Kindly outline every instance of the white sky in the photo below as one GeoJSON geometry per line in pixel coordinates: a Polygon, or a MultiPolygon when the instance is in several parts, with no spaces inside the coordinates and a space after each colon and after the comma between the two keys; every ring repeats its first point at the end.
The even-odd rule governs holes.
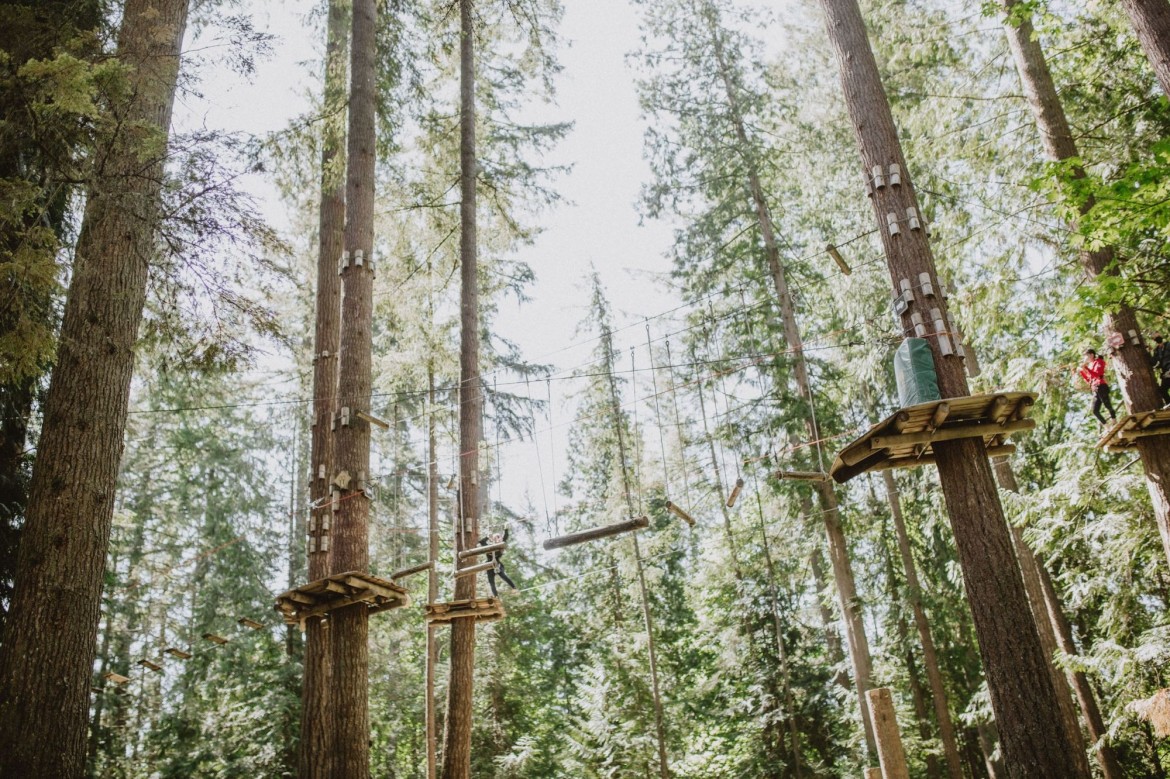
{"type": "MultiPolygon", "coordinates": [[[[620,327],[679,305],[655,279],[670,270],[665,254],[671,242],[670,228],[658,222],[640,226],[636,205],[641,185],[650,180],[650,170],[642,155],[642,127],[631,73],[624,57],[639,45],[637,15],[627,0],[569,0],[561,30],[565,43],[558,53],[564,69],[557,81],[557,104],[534,109],[533,120],[575,121],[575,128],[548,160],[574,167],[557,185],[566,202],[544,216],[545,231],[533,246],[519,252],[536,272],[536,282],[529,290],[532,301],[519,307],[509,300],[501,308],[496,330],[519,345],[527,359],[567,369],[587,359],[592,343],[567,349],[589,302],[584,280],[592,262],[606,284],[620,327]]],[[[200,127],[242,131],[262,135],[283,129],[290,120],[306,110],[305,94],[316,81],[321,44],[305,20],[315,0],[291,0],[279,3],[245,0],[241,11],[251,15],[257,27],[277,36],[272,56],[258,63],[258,71],[248,80],[214,66],[200,85],[205,98],[181,95],[174,118],[179,131],[200,127]]],[[[545,464],[545,501],[540,501],[535,447],[514,443],[505,454],[505,490],[510,502],[526,492],[532,493],[540,511],[551,502],[552,474],[545,464]]],[[[272,183],[253,175],[244,186],[259,198],[264,215],[277,229],[288,228],[288,217],[272,183]]],[[[545,432],[542,443],[543,459],[549,460],[548,444],[556,445],[563,463],[564,427],[554,437],[545,432]]],[[[622,347],[645,342],[642,327],[627,330],[622,347]]],[[[554,416],[563,423],[570,411],[557,401],[554,416]]],[[[554,400],[569,387],[553,386],[554,400]]],[[[202,39],[194,44],[199,50],[210,44],[202,39]]],[[[214,60],[214,49],[202,51],[214,60]]]]}

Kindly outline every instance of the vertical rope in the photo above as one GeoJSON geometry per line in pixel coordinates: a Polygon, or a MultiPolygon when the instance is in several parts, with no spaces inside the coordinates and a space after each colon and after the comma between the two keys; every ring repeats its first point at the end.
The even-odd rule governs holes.
{"type": "Polygon", "coordinates": [[[633,428],[632,432],[634,448],[634,475],[636,476],[639,514],[644,514],[643,500],[644,496],[644,486],[642,482],[642,459],[640,450],[641,440],[638,419],[638,408],[635,347],[630,346],[631,366],[631,386],[633,417],[633,428]]]}
{"type": "Polygon", "coordinates": [[[678,387],[674,380],[673,365],[669,337],[665,341],[667,361],[667,366],[671,368],[671,393],[675,419],[676,435],[679,441],[680,455],[682,462],[682,474],[684,485],[684,495],[688,506],[693,506],[690,490],[689,471],[687,448],[687,443],[684,436],[678,399],[678,387]]]}
{"type": "MultiPolygon", "coordinates": [[[[530,437],[535,447],[536,457],[541,488],[542,503],[546,521],[546,531],[551,532],[552,528],[546,483],[543,466],[543,459],[541,455],[535,417],[534,415],[531,419],[530,437]]],[[[529,377],[525,375],[526,394],[531,408],[534,401],[530,384],[529,377]]]]}
{"type": "Polygon", "coordinates": [[[559,509],[557,503],[557,480],[555,460],[555,433],[553,419],[553,408],[551,390],[551,378],[546,377],[547,407],[547,416],[549,425],[550,441],[550,465],[552,481],[553,519],[555,532],[559,535],[559,509]]]}
{"type": "Polygon", "coordinates": [[[662,462],[664,491],[667,496],[671,496],[670,478],[664,439],[659,397],[649,324],[647,319],[645,324],[647,341],[648,356],[652,380],[655,414],[655,423],[659,438],[662,462]]]}

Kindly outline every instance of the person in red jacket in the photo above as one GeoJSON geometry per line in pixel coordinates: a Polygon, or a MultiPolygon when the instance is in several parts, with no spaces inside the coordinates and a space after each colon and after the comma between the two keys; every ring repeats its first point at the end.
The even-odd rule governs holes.
{"type": "Polygon", "coordinates": [[[1108,410],[1111,417],[1115,422],[1116,416],[1109,393],[1110,389],[1108,384],[1105,380],[1105,360],[1092,348],[1085,350],[1084,355],[1085,359],[1078,372],[1082,379],[1087,382],[1094,396],[1091,408],[1092,413],[1102,426],[1107,423],[1101,412],[1102,404],[1108,410]]]}

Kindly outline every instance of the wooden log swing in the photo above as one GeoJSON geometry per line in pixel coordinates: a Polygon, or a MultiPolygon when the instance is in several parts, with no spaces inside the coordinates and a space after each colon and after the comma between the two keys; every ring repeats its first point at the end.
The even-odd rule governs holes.
{"type": "Polygon", "coordinates": [[[837,482],[843,483],[863,473],[905,467],[917,467],[935,462],[932,446],[935,442],[972,438],[981,439],[989,456],[1005,456],[1014,452],[1015,447],[1004,442],[1011,434],[1029,430],[1035,426],[1035,421],[1027,417],[1035,400],[1035,394],[1026,392],[1007,392],[991,395],[977,395],[930,401],[901,409],[872,427],[862,436],[844,447],[836,456],[828,474],[837,482]]]}
{"type": "Polygon", "coordinates": [[[188,660],[192,658],[194,654],[176,647],[169,647],[164,650],[164,653],[181,660],[188,660]]]}
{"type": "Polygon", "coordinates": [[[351,571],[329,576],[283,593],[276,598],[275,608],[282,616],[286,624],[303,624],[309,619],[316,617],[326,617],[330,612],[363,603],[371,614],[409,605],[410,599],[406,589],[390,581],[358,571],[351,571]]]}
{"type": "Polygon", "coordinates": [[[694,527],[696,523],[695,519],[687,512],[676,504],[671,501],[667,500],[665,504],[666,509],[682,520],[686,522],[689,526],[694,527]]]}
{"type": "Polygon", "coordinates": [[[643,515],[625,521],[548,539],[542,544],[545,550],[559,549],[642,529],[649,527],[649,516],[643,515]]]}
{"type": "Polygon", "coordinates": [[[396,571],[392,573],[389,578],[394,581],[424,572],[433,570],[434,565],[434,561],[429,560],[423,563],[396,571]]]}

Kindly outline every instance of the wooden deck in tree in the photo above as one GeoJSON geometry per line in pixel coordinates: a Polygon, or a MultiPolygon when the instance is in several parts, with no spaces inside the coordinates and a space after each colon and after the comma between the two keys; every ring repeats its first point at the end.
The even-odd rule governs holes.
{"type": "Polygon", "coordinates": [[[1170,407],[1160,410],[1141,412],[1124,416],[1111,425],[1101,437],[1096,446],[1110,452],[1123,452],[1134,447],[1138,440],[1148,437],[1170,435],[1170,407]]]}
{"type": "Polygon", "coordinates": [[[506,614],[501,600],[497,597],[486,597],[472,600],[459,600],[447,602],[430,603],[425,605],[426,623],[431,624],[445,624],[461,618],[470,618],[477,622],[487,622],[502,619],[506,614]]]}
{"type": "Polygon", "coordinates": [[[287,624],[302,624],[312,617],[324,617],[330,612],[363,603],[371,614],[410,605],[410,600],[406,589],[390,581],[361,572],[352,571],[329,576],[283,593],[277,597],[275,607],[287,624]]]}
{"type": "Polygon", "coordinates": [[[1007,436],[1035,427],[1034,420],[1027,418],[1036,396],[1026,392],[1005,392],[996,394],[970,396],[933,401],[904,408],[871,427],[866,433],[843,448],[836,456],[830,470],[831,477],[838,483],[843,483],[863,473],[905,467],[917,467],[935,462],[931,445],[937,441],[977,438],[982,440],[989,456],[1006,455],[1014,452],[1014,445],[1006,443],[1007,436]]]}

